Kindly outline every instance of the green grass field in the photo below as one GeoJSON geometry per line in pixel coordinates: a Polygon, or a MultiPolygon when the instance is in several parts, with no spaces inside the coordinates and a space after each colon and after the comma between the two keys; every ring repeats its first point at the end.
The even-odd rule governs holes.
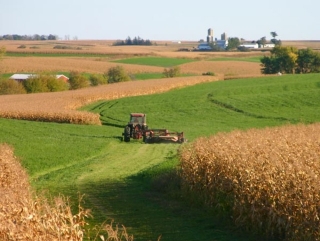
{"type": "Polygon", "coordinates": [[[92,225],[113,219],[117,223],[125,225],[129,233],[134,235],[136,240],[156,240],[162,234],[162,240],[188,241],[202,240],[236,241],[257,240],[249,234],[239,232],[231,223],[216,216],[212,211],[183,199],[171,172],[179,165],[176,154],[179,144],[145,144],[140,141],[121,142],[121,134],[131,112],[147,112],[147,121],[150,128],[167,128],[172,131],[184,131],[187,139],[192,142],[196,137],[213,135],[219,132],[227,132],[236,129],[262,128],[268,126],[276,126],[301,122],[311,123],[320,121],[320,74],[309,75],[291,75],[250,79],[232,80],[201,84],[154,95],[126,98],[110,101],[103,101],[81,108],[100,114],[103,126],[89,126],[34,122],[0,119],[0,143],[8,143],[15,148],[15,153],[27,169],[33,186],[38,190],[47,190],[53,195],[60,193],[70,196],[73,200],[77,200],[78,192],[85,195],[85,206],[92,209],[94,217],[91,221],[92,225]]]}

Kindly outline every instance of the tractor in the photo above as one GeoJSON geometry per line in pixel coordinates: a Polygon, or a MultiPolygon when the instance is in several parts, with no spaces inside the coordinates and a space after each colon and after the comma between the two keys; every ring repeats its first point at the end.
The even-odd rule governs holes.
{"type": "Polygon", "coordinates": [[[130,142],[130,138],[136,139],[140,139],[144,137],[145,136],[145,132],[148,128],[147,124],[146,123],[146,114],[140,113],[131,113],[130,116],[130,120],[126,126],[125,127],[123,135],[124,137],[124,141],[126,142],[130,142]]]}
{"type": "Polygon", "coordinates": [[[130,116],[130,120],[126,126],[125,125],[124,131],[122,134],[124,138],[122,139],[126,142],[130,142],[131,138],[134,139],[140,139],[142,138],[145,143],[167,142],[182,143],[187,141],[184,137],[184,133],[182,132],[170,132],[166,129],[149,129],[146,122],[146,114],[142,113],[131,113],[130,116]]]}

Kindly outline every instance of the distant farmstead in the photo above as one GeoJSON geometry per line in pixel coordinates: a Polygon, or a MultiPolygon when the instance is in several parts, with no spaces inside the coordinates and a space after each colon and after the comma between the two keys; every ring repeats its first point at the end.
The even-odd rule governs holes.
{"type": "MultiPolygon", "coordinates": [[[[19,82],[22,82],[28,79],[29,78],[35,77],[38,75],[32,74],[14,74],[9,78],[15,80],[19,82]]],[[[67,76],[63,75],[56,75],[56,79],[63,80],[65,82],[66,82],[70,79],[67,76]]]]}

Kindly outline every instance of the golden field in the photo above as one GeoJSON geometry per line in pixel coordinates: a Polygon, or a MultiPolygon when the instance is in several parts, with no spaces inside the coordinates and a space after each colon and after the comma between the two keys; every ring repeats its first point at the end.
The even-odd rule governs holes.
{"type": "Polygon", "coordinates": [[[264,130],[235,131],[231,133],[223,133],[207,138],[200,138],[192,143],[183,147],[180,153],[182,185],[188,190],[203,198],[208,205],[219,209],[230,210],[232,214],[232,218],[238,226],[245,227],[252,232],[265,234],[291,241],[296,240],[315,241],[320,239],[320,188],[319,184],[320,170],[320,140],[319,135],[320,123],[308,125],[296,125],[263,129],[264,130]]]}

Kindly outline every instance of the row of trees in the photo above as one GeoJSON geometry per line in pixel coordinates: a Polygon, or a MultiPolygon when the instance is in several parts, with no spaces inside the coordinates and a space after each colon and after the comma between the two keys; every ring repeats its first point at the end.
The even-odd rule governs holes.
{"type": "MultiPolygon", "coordinates": [[[[71,71],[69,75],[69,79],[67,83],[63,80],[56,79],[56,76],[48,73],[43,73],[35,75],[21,82],[15,80],[0,78],[0,95],[13,94],[37,93],[46,92],[53,92],[79,89],[91,86],[96,86],[100,85],[116,83],[120,82],[131,81],[132,79],[122,66],[116,66],[111,68],[103,74],[86,74],[75,71],[71,71]]],[[[180,67],[174,67],[172,68],[165,68],[163,72],[164,77],[170,78],[180,76],[180,67]]]]}
{"type": "Polygon", "coordinates": [[[10,35],[12,34],[8,34],[0,36],[0,40],[57,40],[59,36],[51,34],[49,35],[40,35],[36,34],[32,35],[20,35],[16,34],[10,35]]]}
{"type": "Polygon", "coordinates": [[[261,60],[261,65],[262,67],[261,72],[264,74],[286,73],[290,74],[297,73],[320,73],[320,53],[316,52],[309,48],[305,49],[298,49],[294,47],[289,47],[275,46],[271,51],[271,56],[264,56],[261,60]]]}
{"type": "Polygon", "coordinates": [[[111,68],[103,74],[93,74],[89,75],[75,71],[71,71],[69,75],[69,80],[66,82],[63,80],[56,79],[56,76],[48,73],[37,74],[21,82],[15,80],[0,78],[0,95],[11,94],[37,93],[46,92],[53,92],[78,89],[87,87],[119,82],[130,81],[131,79],[129,76],[121,66],[117,66],[111,68]]]}
{"type": "Polygon", "coordinates": [[[118,40],[114,43],[113,44],[114,46],[125,45],[144,45],[148,46],[152,45],[152,42],[149,40],[145,40],[139,37],[134,37],[136,38],[132,39],[129,37],[125,40],[118,40]]]}

